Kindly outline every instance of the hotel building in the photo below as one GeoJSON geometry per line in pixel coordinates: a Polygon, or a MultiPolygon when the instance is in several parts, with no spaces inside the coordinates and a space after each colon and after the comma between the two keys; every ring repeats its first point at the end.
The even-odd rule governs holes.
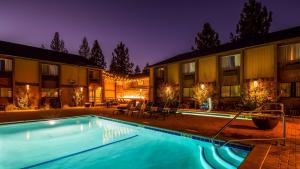
{"type": "Polygon", "coordinates": [[[128,99],[148,99],[149,92],[149,77],[146,75],[119,77],[108,73],[103,70],[96,67],[86,58],[76,55],[64,53],[18,44],[8,42],[0,41],[0,107],[3,111],[7,105],[12,104],[19,108],[27,107],[32,109],[41,108],[48,106],[51,108],[60,108],[64,106],[82,106],[86,103],[90,103],[95,106],[109,100],[128,99]]]}
{"type": "Polygon", "coordinates": [[[193,102],[192,98],[193,94],[193,86],[197,83],[208,83],[213,85],[215,89],[218,105],[235,105],[223,103],[237,103],[241,101],[241,95],[244,84],[257,79],[262,79],[274,82],[276,85],[277,95],[285,90],[284,94],[281,94],[280,101],[285,103],[287,109],[300,109],[300,27],[296,27],[272,33],[260,38],[244,40],[239,42],[223,44],[217,47],[205,50],[198,50],[177,55],[153,65],[150,69],[150,100],[159,100],[159,85],[163,82],[167,82],[175,84],[179,86],[180,90],[179,98],[181,102],[193,102]]]}

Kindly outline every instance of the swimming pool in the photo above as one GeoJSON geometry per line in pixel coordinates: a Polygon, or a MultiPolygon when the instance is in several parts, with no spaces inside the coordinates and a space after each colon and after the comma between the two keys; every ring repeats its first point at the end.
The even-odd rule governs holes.
{"type": "Polygon", "coordinates": [[[158,169],[162,168],[166,169],[170,168],[174,169],[227,168],[225,169],[236,168],[241,164],[248,154],[251,148],[237,145],[231,145],[217,149],[209,142],[207,138],[146,126],[99,117],[93,116],[85,116],[83,117],[77,117],[42,121],[0,125],[0,169],[14,169],[18,168],[35,169],[47,168],[71,169],[97,168],[110,169],[158,169]]]}

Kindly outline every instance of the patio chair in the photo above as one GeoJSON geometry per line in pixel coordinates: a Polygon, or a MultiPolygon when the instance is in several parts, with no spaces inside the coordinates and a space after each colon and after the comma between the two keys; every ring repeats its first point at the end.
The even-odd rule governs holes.
{"type": "Polygon", "coordinates": [[[137,105],[131,112],[131,116],[134,116],[135,113],[137,117],[140,115],[143,110],[145,106],[144,107],[144,103],[145,102],[141,101],[140,102],[139,101],[137,105]]]}
{"type": "Polygon", "coordinates": [[[165,118],[166,113],[165,115],[166,111],[165,113],[166,104],[165,103],[161,103],[157,109],[156,110],[152,110],[148,112],[149,114],[149,118],[156,116],[157,119],[159,116],[163,116],[164,120],[165,118]]]}
{"type": "Polygon", "coordinates": [[[177,101],[176,101],[172,103],[168,112],[167,111],[167,115],[175,115],[176,116],[177,115],[177,111],[179,106],[179,102],[177,101]]]}
{"type": "Polygon", "coordinates": [[[147,102],[147,103],[140,113],[140,115],[142,115],[143,119],[145,114],[149,114],[149,113],[151,110],[154,103],[152,102],[147,102]]]}
{"type": "Polygon", "coordinates": [[[129,102],[128,102],[126,106],[120,106],[116,108],[113,112],[113,114],[117,114],[122,113],[123,114],[127,112],[132,109],[133,105],[133,102],[131,101],[129,102]]]}

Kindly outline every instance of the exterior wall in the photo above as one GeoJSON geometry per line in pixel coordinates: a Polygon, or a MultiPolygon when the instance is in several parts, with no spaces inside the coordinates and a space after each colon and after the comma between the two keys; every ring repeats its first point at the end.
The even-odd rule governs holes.
{"type": "Polygon", "coordinates": [[[115,81],[111,79],[106,79],[105,77],[104,82],[104,97],[106,100],[113,99],[117,99],[115,98],[116,94],[115,85],[115,81]]]}
{"type": "Polygon", "coordinates": [[[61,84],[64,85],[72,85],[87,86],[87,70],[88,69],[77,66],[65,65],[61,65],[61,84]]]}
{"type": "Polygon", "coordinates": [[[256,47],[258,48],[246,49],[244,52],[244,78],[247,79],[269,78],[275,77],[274,76],[274,45],[268,45],[270,46],[256,47]]]}
{"type": "Polygon", "coordinates": [[[26,83],[24,84],[29,83],[29,84],[33,83],[39,83],[39,63],[40,62],[36,61],[21,59],[15,59],[15,82],[26,83]]]}
{"type": "MultiPolygon", "coordinates": [[[[74,89],[80,90],[77,86],[77,88],[66,87],[62,87],[61,90],[61,96],[60,98],[62,106],[66,106],[64,105],[71,106],[75,106],[74,103],[74,99],[73,101],[74,97],[75,93],[74,94],[74,89]]],[[[82,102],[78,105],[82,106],[85,102],[87,102],[88,97],[87,99],[86,95],[87,97],[87,89],[85,88],[83,88],[83,93],[82,91],[83,98],[82,102]]]]}
{"type": "MultiPolygon", "coordinates": [[[[230,51],[226,51],[212,55],[198,57],[193,59],[196,60],[196,78],[195,83],[200,82],[215,82],[216,90],[215,89],[217,103],[223,102],[228,105],[233,105],[232,102],[240,102],[241,97],[221,97],[221,89],[222,85],[240,85],[240,91],[242,92],[245,83],[246,83],[250,80],[254,80],[262,78],[271,80],[277,83],[277,89],[279,94],[279,89],[278,87],[280,82],[289,83],[300,82],[300,63],[294,64],[284,64],[280,63],[281,59],[278,55],[278,48],[279,44],[300,43],[299,37],[292,40],[287,40],[269,43],[253,47],[249,47],[241,49],[237,49],[230,51]],[[232,55],[233,54],[240,54],[240,66],[236,70],[224,72],[221,67],[222,56],[232,55]]],[[[183,77],[181,72],[180,65],[192,60],[182,60],[177,62],[151,67],[150,72],[150,96],[152,100],[156,101],[160,99],[155,97],[155,92],[151,86],[154,85],[157,78],[154,70],[160,67],[165,67],[167,74],[166,82],[173,82],[171,81],[179,82],[180,87],[182,88],[183,77]],[[179,74],[179,76],[174,76],[175,74],[179,74]]],[[[300,107],[299,97],[287,97],[280,100],[285,103],[288,107],[291,105],[300,107]]],[[[182,90],[180,90],[180,96],[182,96],[182,90]]]]}
{"type": "Polygon", "coordinates": [[[199,58],[198,63],[198,81],[201,82],[214,82],[216,81],[217,73],[217,57],[215,56],[211,56],[207,57],[199,58]]]}
{"type": "Polygon", "coordinates": [[[78,70],[78,85],[81,86],[87,86],[87,68],[79,67],[78,70]]]}
{"type": "MultiPolygon", "coordinates": [[[[22,104],[20,100],[25,100],[23,99],[29,98],[29,104],[30,108],[37,108],[42,107],[46,104],[49,104],[49,99],[56,99],[52,97],[46,98],[45,102],[42,101],[42,84],[43,82],[42,75],[40,72],[42,63],[49,64],[54,64],[60,67],[59,71],[59,75],[57,89],[60,93],[57,99],[61,101],[61,105],[65,105],[74,106],[74,102],[73,97],[75,88],[77,91],[81,91],[80,89],[82,86],[82,94],[81,105],[88,100],[87,90],[87,70],[88,68],[75,65],[69,65],[38,60],[25,59],[11,56],[0,56],[5,58],[12,59],[13,63],[11,76],[12,82],[6,88],[12,87],[12,95],[11,102],[9,99],[0,97],[0,105],[7,105],[13,102],[19,108],[22,104]],[[28,84],[28,89],[26,88],[28,84]]],[[[4,85],[5,80],[2,84],[4,85]]]]}
{"type": "Polygon", "coordinates": [[[178,84],[179,84],[179,80],[180,64],[178,63],[175,63],[167,65],[167,81],[171,83],[178,84]]]}
{"type": "Polygon", "coordinates": [[[14,72],[15,86],[13,90],[14,92],[13,96],[13,100],[15,104],[19,104],[18,99],[23,98],[29,97],[30,101],[30,107],[35,108],[39,107],[39,97],[40,99],[39,90],[39,63],[40,62],[36,61],[21,59],[14,59],[15,62],[14,67],[14,72]],[[26,84],[27,85],[29,85],[29,89],[27,94],[26,84]]]}

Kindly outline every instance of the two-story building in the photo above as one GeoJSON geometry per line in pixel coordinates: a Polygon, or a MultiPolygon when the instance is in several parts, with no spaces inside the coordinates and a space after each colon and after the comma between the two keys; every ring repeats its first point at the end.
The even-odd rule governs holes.
{"type": "Polygon", "coordinates": [[[263,37],[254,39],[249,39],[233,43],[224,44],[217,47],[205,50],[198,50],[178,55],[162,61],[151,66],[150,71],[150,100],[156,101],[159,100],[159,85],[163,82],[169,82],[178,85],[180,89],[180,101],[185,102],[192,101],[193,91],[193,86],[197,83],[208,83],[214,86],[217,98],[219,103],[240,102],[243,84],[253,80],[262,79],[275,82],[278,96],[282,90],[287,91],[281,97],[281,101],[285,103],[289,109],[300,108],[300,27],[293,28],[271,33],[263,37]]]}
{"type": "Polygon", "coordinates": [[[32,108],[36,108],[47,104],[51,107],[61,107],[65,105],[74,106],[82,105],[83,103],[88,101],[93,102],[100,102],[102,82],[101,74],[102,70],[97,68],[87,59],[77,55],[57,52],[50,50],[44,49],[18,44],[8,42],[0,41],[0,104],[3,105],[13,104],[20,107],[24,106],[24,104],[28,104],[32,108]],[[27,98],[30,101],[26,101],[27,98]]]}

